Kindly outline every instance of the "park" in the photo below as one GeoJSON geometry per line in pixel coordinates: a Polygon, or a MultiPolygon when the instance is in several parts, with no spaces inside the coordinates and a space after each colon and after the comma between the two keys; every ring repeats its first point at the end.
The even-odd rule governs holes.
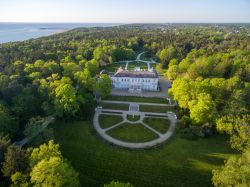
{"type": "Polygon", "coordinates": [[[250,105],[250,67],[248,62],[250,58],[248,36],[250,27],[243,24],[131,24],[108,27],[78,28],[50,36],[19,42],[12,42],[0,45],[0,160],[1,167],[0,176],[0,186],[61,186],[120,187],[213,186],[245,186],[249,185],[250,105]]]}
{"type": "Polygon", "coordinates": [[[56,140],[60,145],[64,156],[71,162],[73,166],[80,174],[80,181],[87,186],[99,186],[114,179],[124,182],[129,182],[136,186],[210,186],[211,182],[212,170],[224,163],[223,161],[236,153],[230,149],[230,145],[226,140],[226,136],[215,135],[211,138],[201,138],[194,140],[185,139],[180,132],[180,124],[177,118],[177,106],[175,102],[168,97],[166,90],[163,98],[160,93],[159,97],[151,97],[150,92],[136,93],[131,94],[123,90],[112,90],[112,95],[98,101],[94,116],[92,121],[64,122],[55,125],[55,132],[56,140]]]}

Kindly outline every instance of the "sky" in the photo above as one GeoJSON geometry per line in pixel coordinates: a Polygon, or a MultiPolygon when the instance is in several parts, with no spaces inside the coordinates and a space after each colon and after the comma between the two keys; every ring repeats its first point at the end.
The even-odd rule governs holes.
{"type": "Polygon", "coordinates": [[[0,0],[0,22],[52,22],[99,23],[167,23],[180,22],[205,23],[210,22],[214,23],[231,22],[250,22],[250,0],[0,0]]]}

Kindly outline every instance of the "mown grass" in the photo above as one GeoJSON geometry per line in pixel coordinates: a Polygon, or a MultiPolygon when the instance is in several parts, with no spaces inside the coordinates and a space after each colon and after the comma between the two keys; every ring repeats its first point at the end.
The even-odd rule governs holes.
{"type": "Polygon", "coordinates": [[[150,63],[150,68],[152,68],[156,69],[156,63],[150,63]]]}
{"type": "Polygon", "coordinates": [[[146,117],[148,118],[144,118],[143,122],[151,127],[157,131],[161,133],[166,133],[168,130],[170,125],[170,121],[168,119],[156,118],[150,118],[146,117]]]}
{"type": "Polygon", "coordinates": [[[139,97],[129,96],[114,96],[110,95],[103,99],[104,100],[122,101],[133,102],[151,103],[170,104],[169,103],[169,101],[167,99],[161,98],[143,97],[139,97]]]}
{"type": "Polygon", "coordinates": [[[136,61],[132,62],[130,62],[128,66],[128,70],[134,70],[135,67],[140,67],[140,69],[147,70],[147,64],[142,62],[136,61]]]}
{"type": "Polygon", "coordinates": [[[143,53],[140,58],[140,60],[149,61],[151,61],[151,57],[146,54],[148,53],[143,53]]]}
{"type": "Polygon", "coordinates": [[[125,123],[121,125],[106,132],[106,133],[112,137],[123,141],[136,143],[141,142],[145,142],[150,141],[154,139],[158,138],[158,135],[151,131],[141,124],[139,123],[135,124],[125,123]]]}
{"type": "Polygon", "coordinates": [[[107,109],[118,110],[124,110],[128,111],[129,109],[129,105],[127,104],[118,104],[110,103],[98,102],[98,105],[103,107],[103,109],[107,109]]]}
{"type": "Polygon", "coordinates": [[[143,112],[151,112],[162,113],[166,113],[168,111],[175,111],[175,108],[170,106],[160,106],[144,105],[140,105],[139,108],[140,111],[143,112]]]}
{"type": "Polygon", "coordinates": [[[99,140],[93,133],[90,123],[86,121],[84,122],[68,122],[70,123],[59,122],[54,126],[55,132],[55,141],[60,144],[60,149],[64,157],[68,159],[79,174],[80,181],[82,186],[101,187],[114,179],[125,182],[130,182],[137,187],[161,187],[172,186],[176,187],[183,186],[201,187],[212,186],[211,181],[211,170],[219,166],[223,165],[225,159],[234,154],[230,148],[229,144],[223,136],[214,136],[210,138],[199,139],[194,141],[183,139],[177,134],[173,137],[171,141],[158,148],[142,151],[134,151],[126,150],[111,146],[99,140]]]}
{"type": "Polygon", "coordinates": [[[125,68],[126,64],[125,62],[122,62],[118,63],[113,63],[106,66],[105,69],[110,72],[116,72],[118,68],[123,67],[121,68],[125,68]]]}
{"type": "Polygon", "coordinates": [[[99,117],[99,123],[101,127],[102,128],[104,129],[112,126],[122,121],[123,120],[122,116],[116,115],[111,115],[101,114],[99,117]]]}

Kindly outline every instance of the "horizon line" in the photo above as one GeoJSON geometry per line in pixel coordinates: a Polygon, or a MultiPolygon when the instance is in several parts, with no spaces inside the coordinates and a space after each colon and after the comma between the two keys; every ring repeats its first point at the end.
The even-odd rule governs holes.
{"type": "Polygon", "coordinates": [[[55,24],[59,23],[58,24],[62,23],[63,24],[238,24],[236,23],[245,24],[250,24],[250,20],[249,22],[216,22],[183,22],[56,22],[58,21],[52,22],[43,22],[39,21],[35,22],[27,21],[0,21],[0,23],[17,23],[15,24],[22,23],[45,23],[49,24],[50,23],[55,24]]]}

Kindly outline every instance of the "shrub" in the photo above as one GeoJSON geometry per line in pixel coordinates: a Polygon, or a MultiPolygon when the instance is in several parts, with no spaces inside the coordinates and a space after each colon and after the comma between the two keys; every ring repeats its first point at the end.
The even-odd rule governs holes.
{"type": "Polygon", "coordinates": [[[194,140],[200,137],[204,137],[205,136],[202,130],[202,128],[195,126],[190,126],[189,128],[185,128],[181,130],[181,135],[182,137],[187,139],[194,140]]]}

